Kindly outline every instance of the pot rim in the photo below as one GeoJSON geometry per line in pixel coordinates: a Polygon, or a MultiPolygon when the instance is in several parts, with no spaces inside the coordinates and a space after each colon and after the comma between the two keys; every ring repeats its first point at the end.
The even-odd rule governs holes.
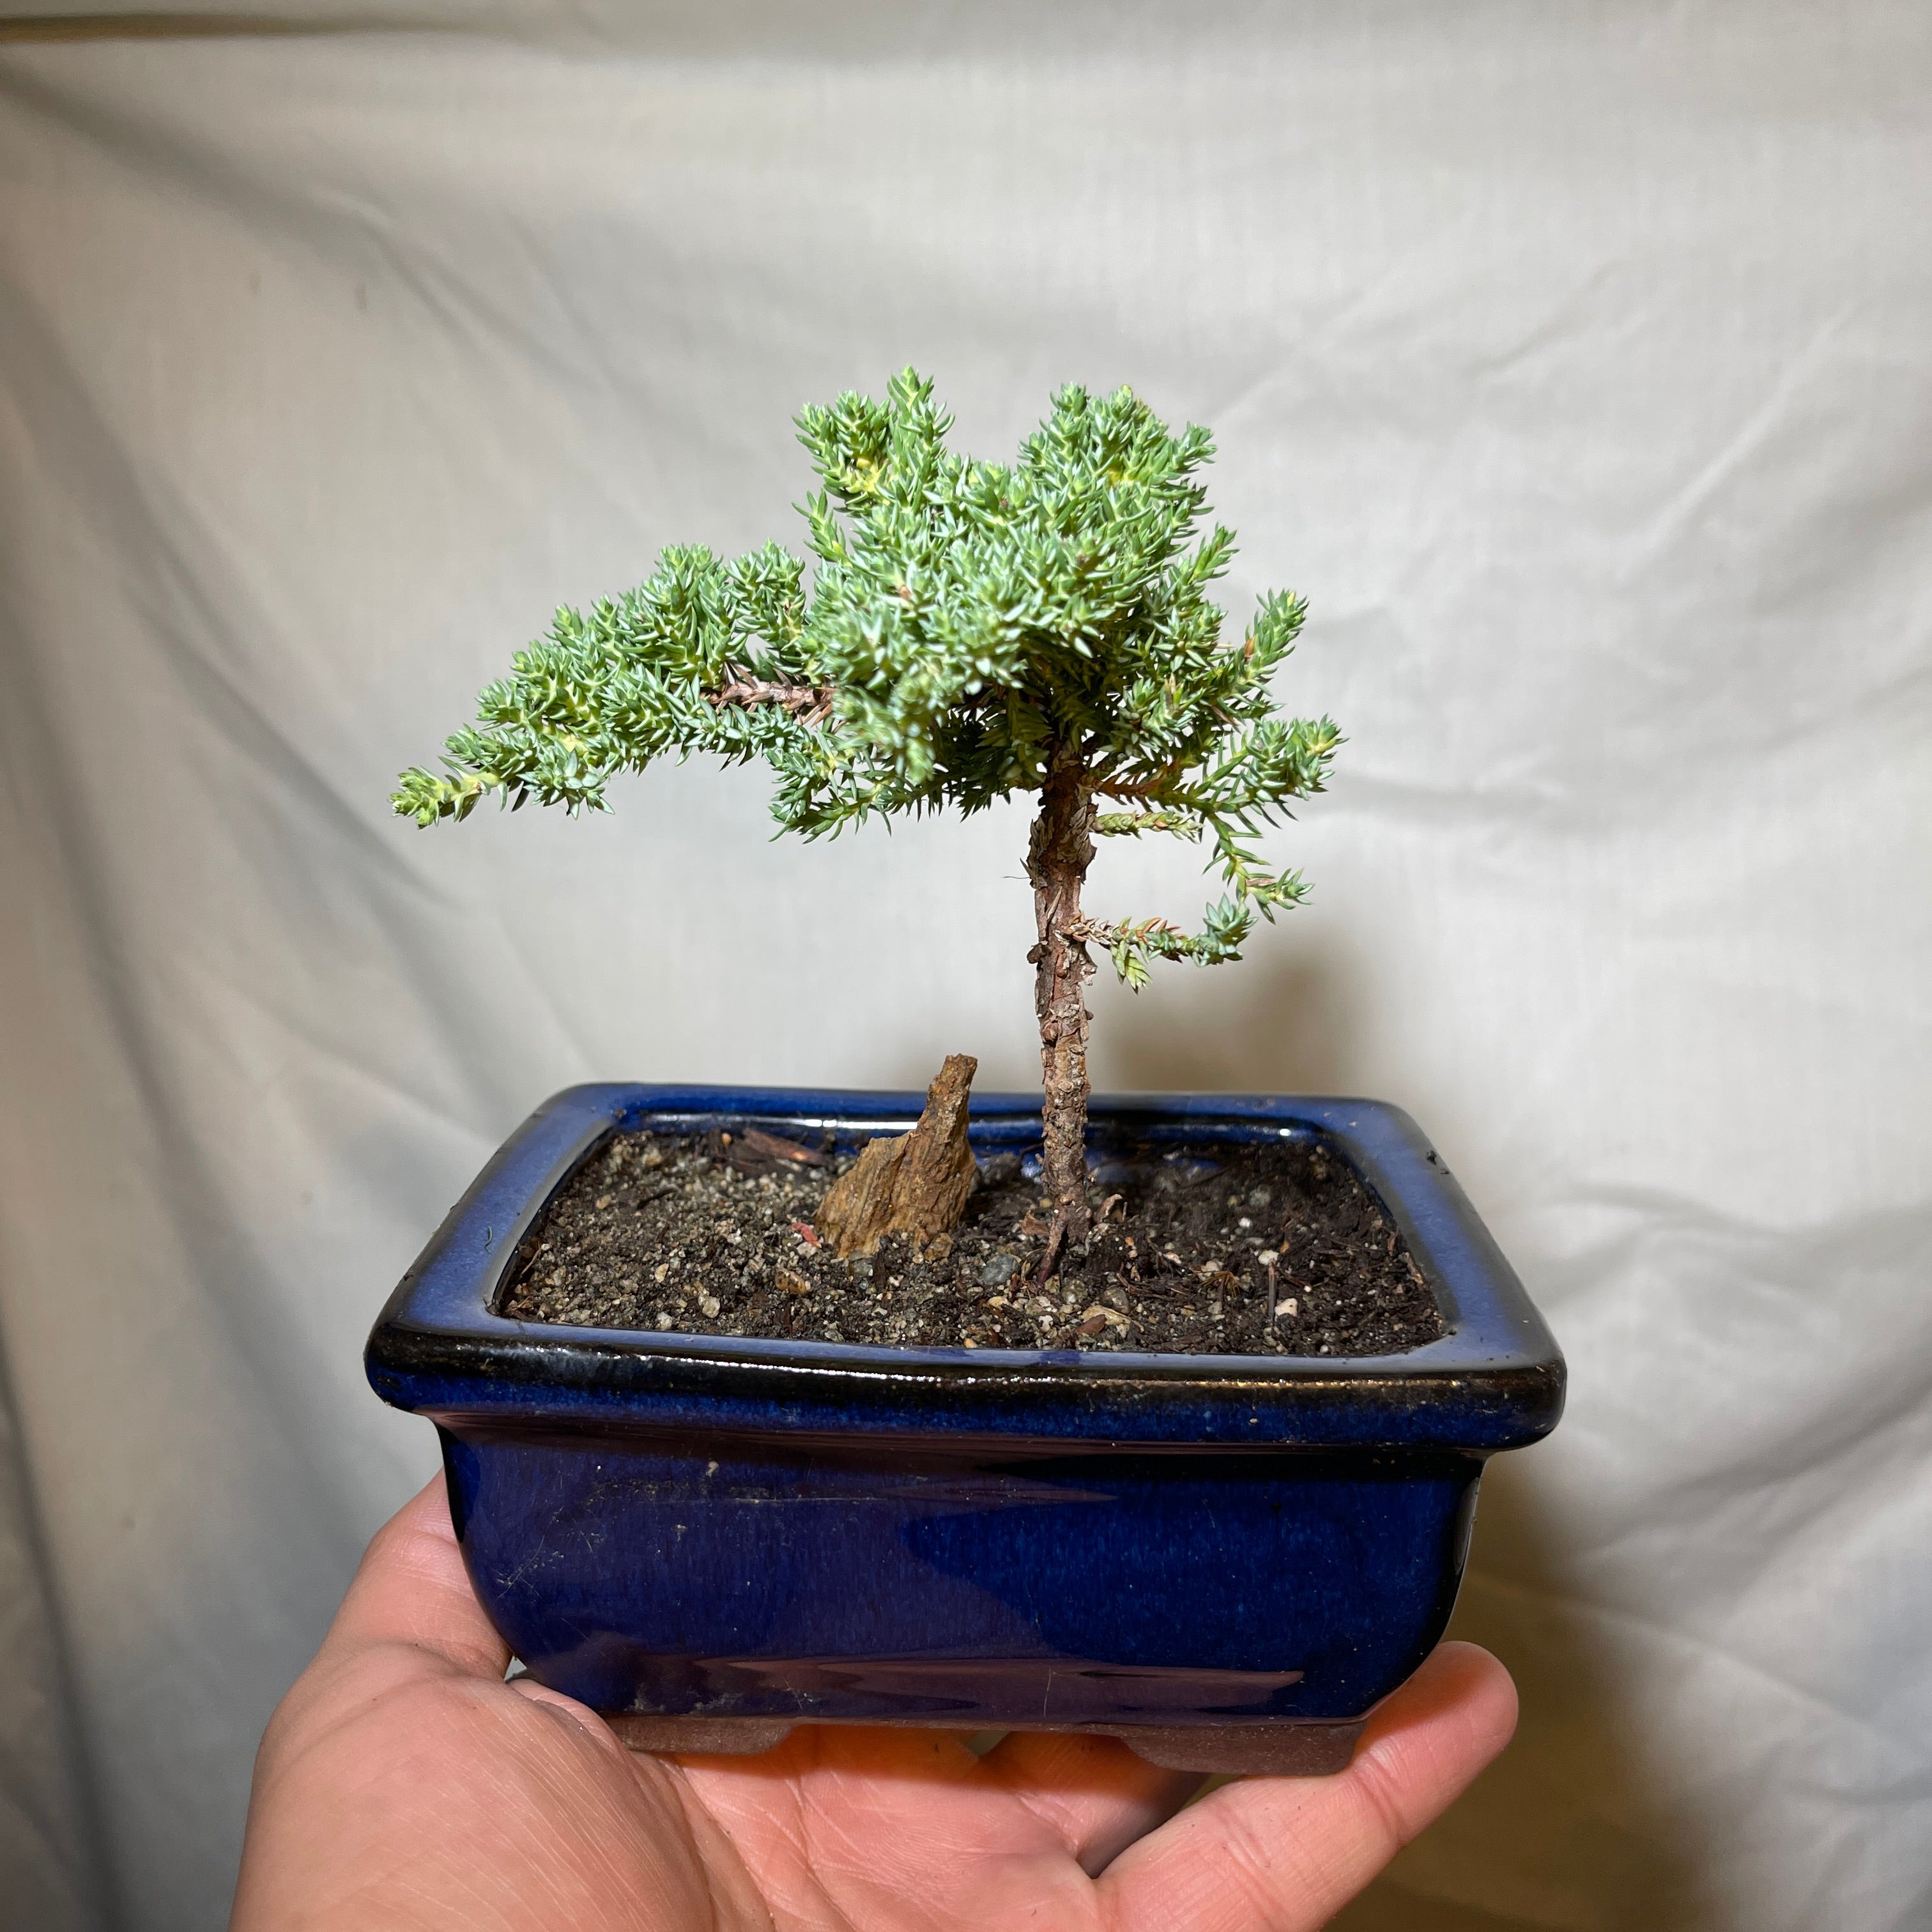
{"type": "MultiPolygon", "coordinates": [[[[1095,1096],[1089,1112],[1096,1139],[1123,1132],[1182,1145],[1280,1137],[1327,1140],[1352,1165],[1396,1222],[1442,1312],[1445,1332],[1436,1340],[1398,1354],[1357,1358],[910,1348],[572,1327],[518,1321],[494,1311],[519,1246],[559,1186],[613,1132],[649,1126],[680,1132],[742,1124],[829,1130],[848,1141],[908,1128],[924,1103],[922,1094],[802,1088],[595,1082],[565,1089],[542,1105],[493,1156],[398,1285],[374,1325],[364,1357],[370,1382],[384,1400],[459,1429],[707,1429],[755,1432],[976,1434],[1068,1449],[1081,1442],[1196,1448],[1426,1448],[1484,1454],[1536,1441],[1556,1425],[1562,1407],[1565,1369],[1555,1340],[1453,1176],[1408,1114],[1389,1103],[1347,1097],[1210,1094],[1095,1096]]],[[[998,1092],[973,1096],[968,1130],[976,1147],[1023,1148],[1040,1141],[1040,1096],[998,1092]]]]}

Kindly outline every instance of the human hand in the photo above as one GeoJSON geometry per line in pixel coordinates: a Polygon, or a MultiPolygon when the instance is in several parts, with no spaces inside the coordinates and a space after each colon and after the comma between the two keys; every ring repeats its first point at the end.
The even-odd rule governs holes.
{"type": "Polygon", "coordinates": [[[1515,1691],[1502,1666],[1474,1646],[1445,1643],[1373,1716],[1350,1769],[1329,1778],[1252,1778],[1223,1786],[1176,1816],[1199,1778],[1155,1769],[1112,1739],[1015,1732],[982,1760],[956,1734],[885,1727],[801,1726],[781,1748],[756,1759],[634,1756],[592,1712],[526,1681],[503,1682],[508,1653],[476,1604],[460,1559],[440,1478],[376,1534],[323,1646],[272,1718],[259,1754],[231,1932],[1312,1932],[1444,1808],[1506,1744],[1515,1724],[1515,1691]]]}

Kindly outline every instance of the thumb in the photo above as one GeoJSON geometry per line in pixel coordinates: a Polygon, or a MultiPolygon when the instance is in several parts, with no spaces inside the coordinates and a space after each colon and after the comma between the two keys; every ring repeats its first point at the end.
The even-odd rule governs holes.
{"type": "Polygon", "coordinates": [[[387,1645],[406,1645],[440,1657],[466,1674],[500,1679],[509,1661],[510,1651],[476,1600],[452,1525],[444,1479],[440,1474],[380,1530],[370,1544],[317,1658],[319,1663],[343,1652],[387,1645]]]}

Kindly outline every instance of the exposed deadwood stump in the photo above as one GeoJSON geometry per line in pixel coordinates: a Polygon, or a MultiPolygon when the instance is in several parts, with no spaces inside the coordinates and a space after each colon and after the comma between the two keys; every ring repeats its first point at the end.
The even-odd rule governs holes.
{"type": "Polygon", "coordinates": [[[978,1063],[971,1055],[950,1055],[928,1090],[926,1105],[916,1126],[907,1135],[874,1138],[865,1145],[857,1163],[830,1187],[816,1216],[815,1229],[841,1258],[871,1255],[886,1235],[904,1236],[923,1247],[950,1233],[962,1219],[976,1172],[976,1163],[966,1136],[970,1088],[978,1063]]]}

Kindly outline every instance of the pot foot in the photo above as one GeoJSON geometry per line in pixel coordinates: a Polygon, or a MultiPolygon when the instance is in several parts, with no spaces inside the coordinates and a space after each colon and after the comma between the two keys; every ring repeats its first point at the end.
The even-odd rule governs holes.
{"type": "MultiPolygon", "coordinates": [[[[1066,1727],[1118,1738],[1146,1762],[1162,1768],[1207,1774],[1302,1776],[1330,1775],[1347,1768],[1364,1725],[1361,1720],[1336,1724],[1286,1723],[1180,1726],[1100,1726],[1066,1727]]],[[[626,1748],[638,1752],[738,1756],[760,1754],[782,1744],[795,1727],[794,1719],[618,1714],[606,1717],[614,1732],[626,1748]]]]}
{"type": "Polygon", "coordinates": [[[1340,1724],[1292,1724],[1174,1727],[1118,1726],[1108,1730],[1145,1761],[1162,1768],[1228,1774],[1314,1776],[1333,1774],[1347,1769],[1364,1726],[1363,1720],[1340,1724]]]}
{"type": "Polygon", "coordinates": [[[784,1742],[795,1726],[793,1720],[654,1715],[632,1713],[606,1715],[606,1720],[622,1744],[635,1752],[720,1755],[756,1755],[772,1749],[784,1742]]]}

